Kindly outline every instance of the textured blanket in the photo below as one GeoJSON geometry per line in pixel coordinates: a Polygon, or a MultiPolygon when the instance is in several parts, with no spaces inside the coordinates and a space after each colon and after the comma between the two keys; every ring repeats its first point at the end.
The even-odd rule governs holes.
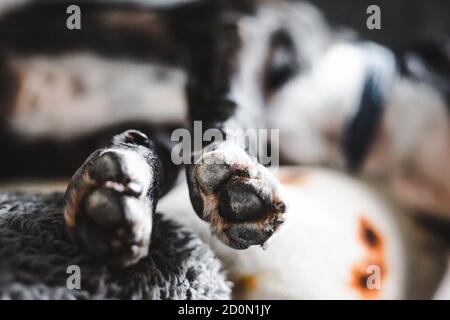
{"type": "Polygon", "coordinates": [[[62,213],[63,195],[58,193],[49,195],[14,193],[0,193],[0,298],[7,299],[228,299],[230,295],[230,284],[226,281],[219,261],[209,247],[194,234],[159,214],[155,214],[150,252],[149,256],[136,265],[123,270],[116,270],[86,256],[73,244],[66,233],[62,213]],[[73,288],[77,283],[75,276],[80,276],[80,289],[73,288]]]}

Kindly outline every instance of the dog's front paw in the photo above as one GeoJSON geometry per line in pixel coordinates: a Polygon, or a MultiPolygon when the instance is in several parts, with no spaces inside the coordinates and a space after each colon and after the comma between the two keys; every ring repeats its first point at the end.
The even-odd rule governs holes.
{"type": "Polygon", "coordinates": [[[194,209],[201,218],[210,223],[212,232],[224,243],[235,249],[245,249],[253,245],[263,245],[284,221],[285,217],[286,206],[280,191],[280,184],[269,170],[251,159],[241,148],[228,145],[220,147],[213,151],[205,153],[198,162],[187,170],[190,196],[194,209]]]}
{"type": "Polygon", "coordinates": [[[152,223],[152,216],[156,203],[157,198],[155,186],[155,168],[150,165],[151,155],[146,147],[138,143],[146,143],[146,137],[135,131],[129,131],[114,139],[122,139],[118,145],[94,152],[80,169],[74,175],[66,192],[64,213],[66,222],[69,232],[79,245],[89,254],[103,261],[121,266],[129,266],[148,254],[152,223]]]}

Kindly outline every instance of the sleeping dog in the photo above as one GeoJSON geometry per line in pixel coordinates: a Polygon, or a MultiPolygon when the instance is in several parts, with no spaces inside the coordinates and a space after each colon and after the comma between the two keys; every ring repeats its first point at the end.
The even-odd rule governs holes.
{"type": "Polygon", "coordinates": [[[262,1],[197,1],[162,8],[127,2],[77,2],[82,12],[82,30],[68,30],[65,23],[67,2],[27,1],[20,6],[0,8],[0,114],[3,155],[1,161],[2,176],[29,174],[51,175],[69,172],[86,160],[73,176],[67,189],[64,215],[70,234],[89,253],[106,261],[124,266],[134,264],[148,253],[152,224],[150,212],[156,210],[158,200],[173,187],[179,169],[171,159],[170,128],[184,126],[188,128],[196,121],[201,121],[203,130],[216,129],[223,134],[224,140],[204,144],[198,161],[186,164],[186,179],[193,208],[199,217],[209,223],[211,232],[224,244],[234,249],[243,249],[264,244],[285,221],[286,199],[278,179],[250,153],[239,129],[275,128],[280,130],[280,140],[266,142],[278,146],[285,162],[300,164],[325,164],[373,176],[385,182],[396,197],[411,208],[449,217],[450,211],[450,172],[449,73],[449,47],[445,41],[404,51],[395,51],[334,32],[315,8],[304,2],[262,1]],[[127,130],[101,145],[109,133],[129,123],[140,130],[127,130]]]}

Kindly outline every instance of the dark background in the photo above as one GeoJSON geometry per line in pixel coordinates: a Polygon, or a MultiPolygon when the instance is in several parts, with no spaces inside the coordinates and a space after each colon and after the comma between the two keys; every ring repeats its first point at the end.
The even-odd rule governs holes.
{"type": "Polygon", "coordinates": [[[417,40],[432,39],[443,35],[449,38],[450,34],[450,0],[371,0],[311,0],[309,1],[321,9],[331,24],[336,26],[343,25],[348,26],[362,34],[366,38],[368,38],[390,46],[400,46],[407,45],[417,40]],[[366,12],[367,7],[373,4],[380,6],[381,10],[381,30],[368,30],[366,26],[366,22],[368,15],[366,12]]]}

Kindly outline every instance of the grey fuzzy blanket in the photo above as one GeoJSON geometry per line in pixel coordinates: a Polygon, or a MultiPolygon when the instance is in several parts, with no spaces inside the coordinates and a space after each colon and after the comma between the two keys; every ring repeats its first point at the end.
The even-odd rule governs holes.
{"type": "Polygon", "coordinates": [[[226,281],[219,261],[209,247],[195,235],[159,214],[155,214],[150,252],[149,256],[133,266],[124,270],[115,270],[85,256],[70,240],[66,232],[62,214],[63,194],[44,195],[16,193],[2,193],[0,197],[0,298],[7,299],[228,299],[230,295],[230,284],[226,281]],[[81,276],[81,289],[69,289],[66,282],[72,273],[66,269],[71,265],[80,266],[81,276]]]}

